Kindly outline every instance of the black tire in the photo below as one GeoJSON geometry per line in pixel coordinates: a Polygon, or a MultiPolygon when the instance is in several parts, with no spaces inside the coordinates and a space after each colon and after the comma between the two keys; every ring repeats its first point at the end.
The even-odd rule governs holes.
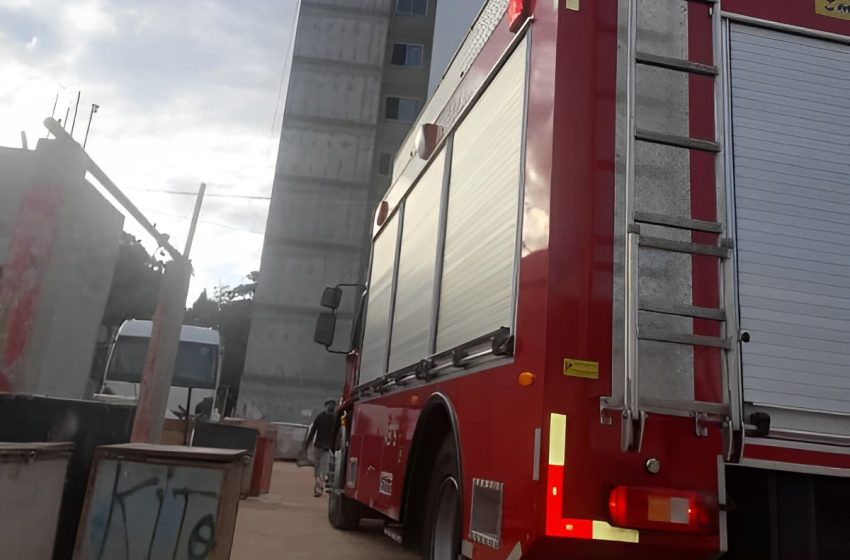
{"type": "Polygon", "coordinates": [[[359,503],[344,495],[341,490],[332,489],[329,496],[328,507],[328,519],[332,527],[339,530],[350,531],[358,528],[361,517],[361,508],[359,503]]]}
{"type": "Polygon", "coordinates": [[[342,426],[337,434],[334,456],[332,463],[334,468],[329,477],[328,486],[330,490],[328,502],[328,521],[335,529],[348,531],[358,529],[363,512],[363,508],[359,502],[344,495],[346,475],[348,442],[346,429],[342,426]]]}
{"type": "Polygon", "coordinates": [[[461,535],[462,513],[460,494],[461,483],[458,471],[457,453],[451,434],[442,443],[436,458],[427,496],[427,503],[423,535],[422,551],[424,560],[455,560],[459,557],[461,549],[461,535]]]}

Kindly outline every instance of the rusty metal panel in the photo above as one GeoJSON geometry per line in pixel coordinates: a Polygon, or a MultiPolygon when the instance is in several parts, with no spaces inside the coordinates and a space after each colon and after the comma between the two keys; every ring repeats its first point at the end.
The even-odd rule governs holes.
{"type": "Polygon", "coordinates": [[[0,531],[0,549],[4,558],[17,558],[31,560],[48,560],[52,558],[60,509],[62,501],[66,475],[73,445],[62,443],[0,443],[0,494],[3,498],[0,502],[0,517],[3,521],[0,531]]]}

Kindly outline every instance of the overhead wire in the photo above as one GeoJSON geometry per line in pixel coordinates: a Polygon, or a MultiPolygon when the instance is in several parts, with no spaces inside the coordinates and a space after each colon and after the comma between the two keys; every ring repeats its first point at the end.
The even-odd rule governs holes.
{"type": "MultiPolygon", "coordinates": [[[[201,219],[199,222],[206,225],[210,225],[227,229],[258,235],[265,235],[265,232],[261,232],[250,229],[240,227],[201,219]]],[[[190,217],[175,213],[167,212],[161,210],[149,208],[140,207],[142,210],[163,216],[167,216],[183,220],[189,220],[190,217]]]]}
{"type": "MultiPolygon", "coordinates": [[[[253,200],[271,200],[271,196],[259,195],[248,195],[221,193],[213,193],[207,192],[204,197],[223,198],[253,200]]],[[[198,192],[161,189],[153,189],[141,188],[125,187],[125,189],[135,191],[153,193],[174,195],[197,196],[198,192]]]]}

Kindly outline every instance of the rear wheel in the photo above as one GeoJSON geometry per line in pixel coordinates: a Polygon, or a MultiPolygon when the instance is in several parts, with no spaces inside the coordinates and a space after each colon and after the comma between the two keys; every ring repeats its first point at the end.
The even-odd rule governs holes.
{"type": "Polygon", "coordinates": [[[423,556],[425,560],[455,560],[459,557],[461,548],[461,524],[462,520],[459,475],[457,465],[457,453],[452,439],[449,435],[444,441],[437,456],[428,494],[428,503],[424,535],[423,556]]]}
{"type": "Polygon", "coordinates": [[[331,526],[340,530],[353,530],[358,528],[361,517],[361,511],[359,503],[345,496],[341,489],[338,491],[333,489],[329,495],[328,518],[331,526]]]}
{"type": "Polygon", "coordinates": [[[358,528],[363,509],[357,501],[344,495],[346,474],[348,442],[346,427],[342,426],[338,431],[336,447],[333,458],[333,470],[330,475],[328,510],[328,520],[332,527],[341,530],[352,530],[358,528]]]}

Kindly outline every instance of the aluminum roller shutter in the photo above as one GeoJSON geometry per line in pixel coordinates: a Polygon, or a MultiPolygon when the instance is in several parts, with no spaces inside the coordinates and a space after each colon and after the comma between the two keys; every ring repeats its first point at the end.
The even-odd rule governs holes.
{"type": "Polygon", "coordinates": [[[741,329],[750,333],[751,341],[741,346],[745,402],[773,408],[850,414],[850,46],[792,34],[741,25],[730,26],[732,118],[737,259],[741,329]]]}
{"type": "Polygon", "coordinates": [[[369,285],[368,301],[364,326],[364,336],[361,354],[359,384],[364,384],[379,378],[386,373],[390,312],[392,300],[393,276],[396,259],[396,251],[398,238],[399,214],[395,213],[386,224],[374,241],[369,285]]]}
{"type": "Polygon", "coordinates": [[[517,48],[459,127],[454,137],[448,204],[444,259],[437,331],[437,351],[444,351],[499,329],[513,326],[513,287],[518,228],[518,210],[521,176],[527,45],[524,41],[517,48]]]}
{"type": "Polygon", "coordinates": [[[404,208],[404,220],[399,257],[396,293],[389,362],[389,372],[409,366],[429,356],[438,232],[445,163],[445,153],[441,151],[413,188],[406,200],[404,208]]]}

